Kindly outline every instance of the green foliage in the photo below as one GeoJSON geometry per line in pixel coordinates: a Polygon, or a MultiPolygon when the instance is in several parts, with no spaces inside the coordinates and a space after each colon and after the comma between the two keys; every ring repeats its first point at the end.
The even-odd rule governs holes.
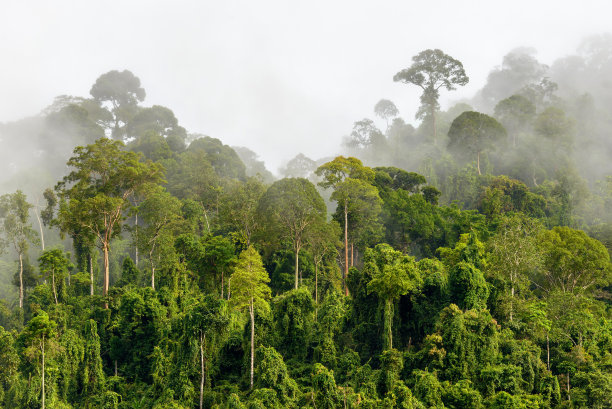
{"type": "Polygon", "coordinates": [[[589,237],[582,231],[572,229],[568,227],[557,226],[551,230],[543,232],[539,237],[540,246],[543,252],[543,267],[540,282],[541,287],[548,292],[556,290],[572,293],[592,292],[600,285],[609,282],[611,276],[610,257],[605,247],[598,241],[589,237]]]}
{"type": "Polygon", "coordinates": [[[392,338],[393,338],[392,324],[394,315],[393,308],[394,299],[409,292],[417,292],[421,285],[422,280],[418,272],[414,259],[394,250],[389,245],[378,244],[373,251],[369,249],[366,252],[364,260],[364,267],[372,277],[371,281],[367,285],[368,293],[375,292],[384,302],[384,344],[386,348],[393,348],[392,338]]]}

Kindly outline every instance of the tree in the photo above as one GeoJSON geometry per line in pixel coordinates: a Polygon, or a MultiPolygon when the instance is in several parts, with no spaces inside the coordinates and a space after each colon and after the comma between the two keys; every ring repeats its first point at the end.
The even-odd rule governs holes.
{"type": "Polygon", "coordinates": [[[246,247],[250,246],[254,232],[260,227],[261,223],[257,210],[258,204],[261,196],[265,193],[266,189],[261,180],[255,177],[250,177],[244,182],[235,181],[227,187],[223,193],[219,210],[220,223],[223,229],[230,232],[238,234],[240,241],[244,243],[246,247]]]}
{"type": "Polygon", "coordinates": [[[491,239],[488,244],[490,253],[487,271],[494,276],[500,277],[509,283],[510,291],[509,320],[513,321],[515,297],[518,291],[519,294],[528,289],[531,273],[539,269],[542,261],[540,253],[537,249],[537,239],[541,226],[535,220],[525,217],[520,213],[512,216],[504,217],[501,221],[496,234],[491,239]]]}
{"type": "Polygon", "coordinates": [[[185,317],[185,325],[187,331],[191,337],[195,336],[200,357],[200,394],[199,409],[203,408],[204,389],[206,382],[208,361],[207,344],[207,337],[209,342],[223,332],[229,323],[229,320],[224,312],[224,301],[212,295],[208,295],[198,300],[195,304],[191,306],[185,317]]]}
{"type": "Polygon", "coordinates": [[[106,102],[110,103],[110,112],[112,113],[114,125],[111,134],[114,139],[122,139],[126,136],[125,128],[128,122],[133,118],[137,111],[137,103],[143,101],[146,95],[145,91],[141,86],[139,78],[131,72],[127,70],[120,72],[116,70],[112,70],[100,76],[92,87],[90,93],[96,102],[101,104],[106,102]]]}
{"type": "Polygon", "coordinates": [[[300,152],[299,154],[292,159],[288,161],[284,168],[280,169],[282,175],[287,178],[303,178],[310,179],[315,171],[317,167],[315,161],[309,158],[300,152]]]}
{"type": "MultiPolygon", "coordinates": [[[[207,267],[208,270],[212,270],[213,275],[220,278],[220,284],[221,290],[220,294],[222,299],[224,297],[225,273],[229,271],[236,260],[235,251],[235,247],[229,238],[221,236],[210,236],[203,243],[203,251],[204,249],[203,261],[207,267]]],[[[228,284],[228,289],[227,293],[229,299],[230,289],[228,284]]]]}
{"type": "Polygon", "coordinates": [[[610,257],[608,252],[603,244],[595,239],[589,237],[585,232],[562,226],[557,226],[552,229],[545,231],[537,238],[543,254],[543,268],[537,284],[547,293],[557,290],[566,293],[590,293],[596,289],[598,285],[608,285],[611,276],[610,257]]]}
{"type": "Polygon", "coordinates": [[[40,355],[41,369],[42,409],[45,409],[45,375],[46,353],[55,346],[54,338],[57,325],[56,321],[50,320],[46,312],[40,311],[35,317],[31,319],[21,335],[24,344],[28,345],[27,355],[36,358],[40,355]]]}
{"type": "Polygon", "coordinates": [[[512,137],[513,147],[517,147],[517,136],[528,129],[530,125],[531,125],[536,114],[536,109],[535,105],[522,95],[516,95],[516,94],[500,101],[495,107],[494,111],[496,117],[512,137]]]}
{"type": "MultiPolygon", "coordinates": [[[[6,194],[0,197],[0,219],[2,223],[1,227],[4,233],[5,241],[11,244],[18,256],[19,262],[19,307],[23,308],[24,293],[23,272],[23,258],[27,251],[30,243],[37,243],[36,233],[29,223],[29,211],[32,207],[25,195],[21,190],[17,190],[14,194],[6,194]]],[[[0,250],[2,246],[2,242],[0,242],[0,250]]]]}
{"type": "Polygon", "coordinates": [[[311,182],[302,178],[286,178],[273,183],[260,199],[258,211],[261,219],[268,219],[268,231],[275,232],[278,236],[291,242],[295,255],[295,290],[299,284],[299,252],[307,243],[308,235],[315,225],[325,223],[326,211],[325,203],[311,182]]]}
{"type": "Polygon", "coordinates": [[[393,102],[386,99],[382,99],[375,105],[374,110],[375,114],[386,121],[387,131],[389,127],[389,119],[391,118],[398,117],[399,111],[393,102]]]}
{"type": "Polygon", "coordinates": [[[246,250],[241,253],[236,264],[232,278],[232,293],[231,302],[237,309],[241,310],[248,309],[251,327],[250,348],[250,388],[253,389],[254,367],[254,361],[255,319],[255,309],[269,309],[267,301],[270,297],[271,293],[270,289],[267,284],[270,280],[268,274],[264,268],[262,262],[261,257],[253,247],[249,246],[246,250]]]}
{"type": "MultiPolygon", "coordinates": [[[[349,212],[352,217],[356,232],[358,227],[363,227],[362,233],[371,233],[369,239],[377,238],[382,232],[382,227],[378,219],[381,209],[382,202],[378,194],[378,190],[372,185],[376,174],[371,168],[363,166],[361,160],[351,157],[347,158],[340,156],[322,165],[317,169],[316,174],[324,179],[318,185],[325,189],[334,188],[331,199],[337,202],[335,217],[344,228],[344,236],[345,258],[343,279],[345,292],[348,296],[348,288],[346,284],[349,266],[348,252],[349,212]]],[[[363,237],[363,242],[367,241],[367,237],[363,237]]]]}
{"type": "Polygon", "coordinates": [[[415,117],[422,119],[428,118],[432,122],[434,143],[436,142],[436,126],[435,115],[439,108],[438,97],[439,99],[439,89],[443,87],[450,91],[456,89],[456,85],[463,86],[470,81],[464,70],[461,62],[444,53],[438,49],[429,49],[421,52],[412,58],[413,62],[411,66],[397,73],[392,79],[396,82],[400,82],[413,84],[419,86],[423,91],[421,98],[421,105],[415,117]]]}
{"type": "Polygon", "coordinates": [[[381,146],[385,142],[385,138],[381,131],[377,128],[372,120],[365,118],[363,120],[355,122],[350,137],[346,143],[348,147],[360,150],[365,150],[371,147],[376,148],[381,146]]]}
{"type": "Polygon", "coordinates": [[[314,226],[309,239],[309,248],[313,258],[315,270],[315,305],[318,309],[319,299],[319,270],[322,265],[325,258],[331,255],[336,255],[336,250],[342,246],[338,238],[340,237],[340,225],[335,221],[331,221],[330,223],[318,224],[314,226]]]}
{"type": "Polygon", "coordinates": [[[469,111],[463,113],[452,122],[448,135],[449,139],[449,149],[460,152],[464,152],[476,155],[478,175],[481,175],[480,162],[480,153],[494,149],[498,143],[503,141],[506,137],[506,131],[498,121],[488,115],[473,111],[469,111]]]}
{"type": "Polygon", "coordinates": [[[168,193],[160,187],[156,191],[149,195],[139,207],[139,212],[146,227],[141,229],[137,238],[140,243],[139,247],[148,252],[148,256],[151,269],[151,287],[155,290],[155,276],[156,264],[155,254],[159,252],[158,248],[160,243],[165,243],[164,249],[172,249],[173,235],[173,230],[177,230],[182,219],[181,214],[182,203],[178,199],[168,193]]]}
{"type": "Polygon", "coordinates": [[[162,167],[150,161],[140,162],[137,153],[123,151],[123,142],[101,138],[91,145],[75,148],[73,157],[66,164],[74,169],[55,186],[61,199],[57,222],[63,232],[77,233],[83,230],[95,237],[104,255],[104,280],[103,295],[107,296],[109,285],[109,253],[111,240],[120,233],[125,210],[130,206],[128,198],[148,185],[162,182],[162,167]]]}
{"type": "Polygon", "coordinates": [[[393,349],[392,336],[393,308],[393,304],[395,300],[409,292],[413,292],[417,291],[422,283],[422,280],[415,263],[414,258],[404,255],[387,244],[378,244],[375,248],[366,250],[364,267],[373,278],[367,285],[368,293],[375,292],[384,302],[384,344],[387,350],[393,349]]]}
{"type": "Polygon", "coordinates": [[[63,288],[63,280],[73,266],[70,261],[69,256],[59,249],[51,249],[43,252],[39,259],[39,267],[41,274],[44,278],[51,278],[51,282],[55,303],[58,304],[58,299],[57,282],[61,283],[63,288]]]}

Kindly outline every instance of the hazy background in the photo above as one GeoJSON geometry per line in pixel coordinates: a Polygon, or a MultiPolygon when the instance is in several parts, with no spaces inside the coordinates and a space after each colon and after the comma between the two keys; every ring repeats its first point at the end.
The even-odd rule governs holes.
{"type": "Polygon", "coordinates": [[[383,97],[395,102],[404,118],[412,119],[419,103],[419,88],[392,82],[393,74],[411,64],[411,57],[426,48],[439,48],[463,63],[471,83],[456,92],[442,92],[442,108],[462,97],[470,97],[486,83],[487,74],[502,62],[503,56],[518,45],[536,48],[538,61],[548,64],[575,51],[584,37],[610,30],[612,5],[604,1],[388,1],[226,1],[222,2],[204,1],[4,1],[0,7],[0,122],[7,122],[38,113],[61,94],[89,97],[89,89],[99,75],[110,70],[129,69],[139,78],[148,95],[143,105],[160,104],[171,108],[186,130],[220,138],[225,144],[247,146],[259,154],[273,173],[284,162],[299,152],[316,158],[335,154],[343,136],[350,133],[353,122],[366,116],[373,117],[373,105],[383,97]]]}

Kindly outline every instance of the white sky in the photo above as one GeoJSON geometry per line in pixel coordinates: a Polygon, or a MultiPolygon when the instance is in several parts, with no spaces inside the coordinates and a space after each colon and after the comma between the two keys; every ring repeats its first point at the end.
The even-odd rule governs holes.
{"type": "Polygon", "coordinates": [[[573,52],[585,36],[612,31],[612,3],[607,1],[487,0],[320,1],[266,0],[225,1],[47,0],[1,0],[0,9],[0,123],[39,113],[59,94],[86,96],[98,76],[108,71],[128,69],[138,76],[148,95],[143,105],[159,104],[171,108],[187,131],[203,133],[221,139],[225,144],[246,146],[257,152],[272,171],[299,152],[315,158],[336,154],[342,137],[350,133],[354,121],[373,116],[373,107],[382,97],[394,101],[405,119],[412,122],[418,105],[419,89],[391,81],[395,73],[411,64],[411,57],[426,48],[438,48],[462,62],[471,81],[464,89],[442,95],[443,104],[463,96],[470,96],[484,84],[489,70],[500,64],[504,54],[518,46],[535,47],[539,61],[548,63],[573,52]]]}

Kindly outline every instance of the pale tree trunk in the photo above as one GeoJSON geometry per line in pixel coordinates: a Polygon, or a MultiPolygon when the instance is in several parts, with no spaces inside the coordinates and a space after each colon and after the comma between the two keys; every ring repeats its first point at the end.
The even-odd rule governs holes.
{"type": "Polygon", "coordinates": [[[58,300],[56,288],[55,277],[54,270],[52,270],[52,282],[53,292],[56,306],[58,304],[58,300]]]}
{"type": "Polygon", "coordinates": [[[255,352],[254,343],[255,330],[254,327],[254,302],[252,297],[249,308],[250,317],[251,321],[251,347],[250,372],[250,389],[253,389],[254,379],[254,350],[255,352]]]}
{"type": "Polygon", "coordinates": [[[23,309],[24,292],[23,283],[23,257],[21,253],[19,253],[19,261],[20,265],[19,276],[19,281],[20,285],[19,290],[19,305],[20,309],[23,309]]]}
{"type": "Polygon", "coordinates": [[[149,253],[149,258],[151,266],[151,285],[153,290],[155,290],[155,266],[153,260],[153,247],[152,247],[150,252],[149,253]]]}
{"type": "Polygon", "coordinates": [[[511,293],[510,310],[510,314],[509,319],[511,323],[513,320],[513,306],[515,291],[514,284],[514,280],[512,272],[510,272],[511,288],[511,293]]]}
{"type": "Polygon", "coordinates": [[[345,292],[345,296],[348,296],[348,288],[347,284],[348,272],[348,219],[348,210],[346,201],[345,200],[344,209],[344,213],[345,225],[344,233],[345,255],[345,264],[343,281],[345,292]]]}
{"type": "Polygon", "coordinates": [[[41,383],[42,389],[42,409],[45,409],[45,347],[44,349],[45,337],[43,332],[42,337],[41,347],[42,357],[42,379],[41,383]]]}
{"type": "Polygon", "coordinates": [[[299,280],[300,276],[299,275],[299,254],[300,248],[299,244],[296,243],[295,250],[296,250],[295,257],[295,289],[298,289],[299,280]]]}
{"type": "Polygon", "coordinates": [[[225,298],[224,297],[224,272],[222,268],[221,273],[221,299],[225,298]]]}
{"type": "Polygon", "coordinates": [[[138,214],[136,211],[135,216],[135,234],[136,238],[135,243],[135,265],[138,266],[139,260],[138,238],[138,214]]]}
{"type": "Polygon", "coordinates": [[[477,152],[477,165],[478,175],[481,175],[480,164],[480,152],[477,152]]]}
{"type": "Polygon", "coordinates": [[[201,372],[200,391],[200,395],[199,408],[202,409],[203,407],[203,397],[205,381],[205,369],[204,346],[204,337],[206,336],[201,333],[200,334],[200,342],[201,364],[201,372]]]}
{"type": "Polygon", "coordinates": [[[36,216],[38,222],[40,234],[42,251],[44,252],[45,248],[44,235],[43,230],[43,226],[39,215],[38,208],[36,207],[34,207],[34,212],[36,216]]]}
{"type": "MultiPolygon", "coordinates": [[[[109,287],[109,280],[110,276],[109,271],[109,245],[108,243],[104,243],[103,247],[104,259],[104,275],[103,292],[103,296],[107,298],[109,287]]],[[[105,309],[108,309],[108,300],[105,300],[105,309]]]]}
{"type": "Polygon", "coordinates": [[[228,302],[230,300],[231,290],[231,275],[228,279],[228,283],[227,298],[228,302]]]}
{"type": "Polygon", "coordinates": [[[93,296],[94,294],[94,271],[92,257],[91,252],[91,248],[89,251],[89,260],[90,280],[90,295],[93,296]]]}
{"type": "Polygon", "coordinates": [[[393,349],[392,342],[392,331],[393,309],[393,299],[389,298],[386,301],[385,318],[385,322],[388,340],[388,343],[389,349],[393,349]]]}

